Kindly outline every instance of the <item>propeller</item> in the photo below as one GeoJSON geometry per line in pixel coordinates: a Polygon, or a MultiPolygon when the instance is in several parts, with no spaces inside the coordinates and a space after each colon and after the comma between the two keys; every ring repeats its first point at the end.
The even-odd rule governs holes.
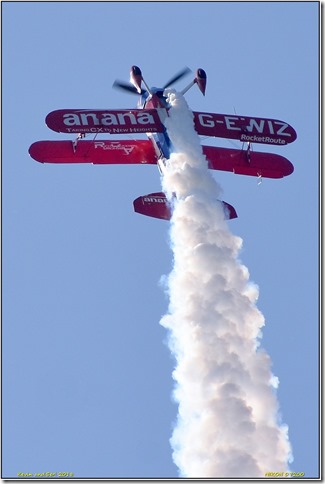
{"type": "MultiPolygon", "coordinates": [[[[127,83],[123,81],[117,80],[113,83],[113,87],[122,90],[126,91],[130,93],[138,95],[140,94],[142,95],[148,91],[150,94],[150,90],[143,78],[140,68],[136,66],[132,66],[130,72],[132,83],[127,83]],[[141,88],[141,81],[143,81],[147,89],[147,91],[141,88]]],[[[192,71],[187,66],[175,75],[164,85],[162,89],[165,89],[185,76],[192,71]]]]}
{"type": "Polygon", "coordinates": [[[187,74],[191,72],[191,69],[187,67],[185,67],[178,73],[171,78],[163,87],[163,89],[165,89],[182,78],[186,76],[187,74]]]}
{"type": "Polygon", "coordinates": [[[133,94],[139,95],[140,94],[142,95],[147,91],[142,88],[140,93],[137,88],[133,85],[131,83],[127,83],[123,81],[116,80],[115,82],[114,80],[113,87],[115,88],[126,91],[133,94]]]}

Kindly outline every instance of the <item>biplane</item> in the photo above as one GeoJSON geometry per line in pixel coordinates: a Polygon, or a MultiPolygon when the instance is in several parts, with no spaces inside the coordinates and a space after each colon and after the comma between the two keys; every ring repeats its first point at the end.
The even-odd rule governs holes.
{"type": "MultiPolygon", "coordinates": [[[[105,164],[138,164],[157,165],[163,175],[166,161],[170,158],[173,148],[165,123],[170,108],[165,90],[186,75],[190,69],[185,68],[171,79],[161,88],[149,87],[145,81],[139,67],[132,65],[130,73],[130,83],[115,81],[113,86],[139,96],[137,109],[119,110],[79,109],[64,109],[53,111],[46,116],[46,125],[55,132],[73,134],[74,140],[54,141],[39,141],[32,144],[28,150],[32,158],[42,163],[82,163],[105,164]],[[98,139],[97,134],[133,135],[145,132],[148,139],[128,140],[98,139]],[[93,134],[94,140],[84,140],[86,134],[93,134]]],[[[274,119],[199,112],[193,112],[194,128],[198,135],[238,140],[244,143],[245,148],[237,149],[202,145],[202,151],[206,158],[210,169],[232,172],[236,174],[270,178],[280,178],[290,175],[294,169],[292,163],[283,156],[252,150],[252,143],[268,144],[280,146],[293,142],[297,136],[295,131],[288,123],[274,119]]],[[[132,203],[136,212],[152,217],[169,220],[172,213],[172,208],[164,192],[155,192],[138,198],[132,203]]],[[[207,78],[206,72],[199,68],[190,84],[181,91],[183,95],[195,84],[205,96],[207,78]]],[[[222,202],[226,219],[237,218],[236,210],[229,203],[222,202]]]]}

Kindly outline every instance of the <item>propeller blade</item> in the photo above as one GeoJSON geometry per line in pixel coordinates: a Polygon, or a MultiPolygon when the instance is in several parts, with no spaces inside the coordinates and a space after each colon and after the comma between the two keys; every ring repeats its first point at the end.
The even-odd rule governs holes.
{"type": "Polygon", "coordinates": [[[191,69],[187,67],[186,67],[183,69],[166,83],[163,87],[163,89],[165,89],[191,72],[191,69]]]}
{"type": "MultiPolygon", "coordinates": [[[[138,95],[140,94],[135,86],[131,84],[116,80],[115,82],[114,80],[113,87],[115,88],[126,91],[130,93],[138,95]]],[[[141,95],[145,93],[146,91],[143,89],[141,89],[141,95]]]]}

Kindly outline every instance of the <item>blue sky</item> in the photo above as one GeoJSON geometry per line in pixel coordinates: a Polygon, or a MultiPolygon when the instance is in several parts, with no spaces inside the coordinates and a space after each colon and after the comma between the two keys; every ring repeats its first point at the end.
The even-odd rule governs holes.
{"type": "MultiPolygon", "coordinates": [[[[160,190],[160,181],[156,167],[124,166],[41,165],[29,158],[28,147],[36,140],[71,139],[67,136],[49,131],[43,119],[51,110],[65,108],[127,108],[135,106],[136,98],[110,88],[116,78],[128,80],[130,65],[139,65],[149,85],[163,84],[184,65],[205,68],[208,78],[206,97],[193,88],[186,97],[193,110],[275,118],[290,122],[299,136],[293,144],[283,147],[254,146],[256,150],[274,152],[287,157],[296,167],[292,176],[281,180],[264,180],[260,186],[254,178],[214,172],[224,191],[224,199],[236,208],[239,219],[229,222],[233,232],[244,240],[241,258],[260,290],[258,306],[266,318],[262,344],[272,358],[274,374],[280,379],[278,394],[283,420],[288,426],[294,455],[293,470],[314,478],[318,475],[319,347],[318,284],[319,199],[318,78],[318,2],[309,2],[139,3],[77,2],[2,3],[3,22],[3,201],[2,438],[2,477],[16,477],[18,473],[73,472],[75,477],[177,477],[178,471],[172,460],[169,440],[178,409],[172,400],[174,362],[166,345],[167,334],[158,322],[169,306],[159,279],[172,269],[172,255],[168,243],[168,223],[133,214],[132,201],[140,195],[160,190]]],[[[206,139],[205,144],[234,147],[228,140],[206,139]]],[[[174,86],[182,88],[191,78],[174,86]]]]}

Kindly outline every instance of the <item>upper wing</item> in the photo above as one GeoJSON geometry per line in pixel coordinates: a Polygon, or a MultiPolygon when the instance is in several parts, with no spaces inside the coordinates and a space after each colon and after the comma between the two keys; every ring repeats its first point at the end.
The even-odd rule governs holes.
{"type": "MultiPolygon", "coordinates": [[[[134,133],[163,132],[164,128],[156,109],[110,110],[83,110],[67,109],[53,111],[46,116],[46,123],[49,128],[57,132],[74,133],[111,133],[115,134],[134,133]]],[[[295,131],[289,124],[279,120],[231,115],[194,112],[194,122],[197,133],[201,135],[235,139],[266,144],[274,144],[283,145],[293,142],[297,136],[295,131]]]]}
{"type": "Polygon", "coordinates": [[[229,171],[238,174],[257,176],[261,176],[267,178],[281,178],[290,174],[294,171],[294,167],[289,160],[282,156],[274,154],[251,151],[250,150],[249,157],[246,151],[242,150],[224,148],[207,146],[202,146],[205,155],[208,161],[209,168],[212,169],[224,171],[229,171]]]}
{"type": "Polygon", "coordinates": [[[250,142],[268,144],[284,145],[292,142],[296,139],[297,135],[294,129],[289,124],[282,121],[272,119],[220,114],[194,112],[194,123],[197,133],[201,135],[225,138],[236,139],[246,142],[250,142]]]}
{"type": "Polygon", "coordinates": [[[135,164],[139,163],[148,164],[157,164],[157,158],[151,142],[147,140],[125,141],[127,140],[115,141],[109,141],[100,140],[96,141],[78,141],[76,145],[71,141],[39,141],[32,144],[29,149],[30,156],[41,163],[82,163],[105,164],[135,164]]]}
{"type": "Polygon", "coordinates": [[[111,133],[115,134],[132,133],[163,132],[164,127],[160,120],[157,110],[153,109],[113,110],[102,110],[92,109],[83,110],[68,109],[64,110],[57,110],[48,114],[46,118],[46,123],[49,128],[57,132],[74,133],[111,133]]]}

